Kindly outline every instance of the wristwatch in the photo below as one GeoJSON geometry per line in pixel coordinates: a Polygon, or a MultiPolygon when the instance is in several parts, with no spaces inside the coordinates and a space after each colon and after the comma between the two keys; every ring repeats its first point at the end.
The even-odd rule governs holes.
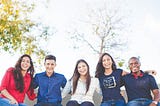
{"type": "Polygon", "coordinates": [[[159,103],[157,101],[153,101],[151,102],[157,105],[159,103]]]}

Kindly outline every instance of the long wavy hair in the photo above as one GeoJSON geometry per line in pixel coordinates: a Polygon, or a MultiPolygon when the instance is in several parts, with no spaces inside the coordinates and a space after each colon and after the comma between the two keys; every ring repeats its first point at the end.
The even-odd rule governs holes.
{"type": "Polygon", "coordinates": [[[25,54],[21,56],[18,60],[15,65],[15,70],[13,72],[14,80],[16,85],[16,89],[20,91],[21,92],[25,91],[24,90],[24,81],[21,71],[22,70],[21,65],[22,60],[24,57],[28,57],[30,60],[30,65],[31,65],[27,71],[27,73],[29,73],[31,78],[31,82],[29,87],[29,91],[31,88],[33,91],[33,76],[35,71],[34,68],[32,60],[30,56],[26,54],[25,54]]]}
{"type": "Polygon", "coordinates": [[[80,77],[80,75],[78,71],[78,67],[79,63],[83,62],[84,63],[87,65],[88,70],[86,74],[86,94],[88,92],[91,80],[90,71],[89,70],[89,66],[87,62],[85,60],[81,59],[77,61],[74,71],[72,78],[69,80],[73,80],[73,90],[72,94],[74,94],[76,90],[78,81],[80,77]]]}
{"type": "Polygon", "coordinates": [[[104,74],[105,70],[104,66],[103,68],[103,62],[102,64],[103,60],[103,57],[106,55],[110,57],[112,61],[112,69],[114,72],[117,68],[116,64],[114,60],[110,54],[108,53],[103,53],[100,57],[96,67],[95,77],[99,78],[100,76],[104,74]]]}

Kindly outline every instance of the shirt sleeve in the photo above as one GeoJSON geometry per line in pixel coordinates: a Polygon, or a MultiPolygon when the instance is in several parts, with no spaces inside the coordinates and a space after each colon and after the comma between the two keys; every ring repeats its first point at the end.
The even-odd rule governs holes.
{"type": "Polygon", "coordinates": [[[62,98],[63,98],[68,94],[71,92],[71,87],[72,89],[71,82],[69,79],[66,84],[66,85],[62,91],[62,98]]]}
{"type": "Polygon", "coordinates": [[[66,78],[63,76],[63,79],[61,87],[62,85],[62,88],[64,88],[67,82],[66,78]]]}
{"type": "Polygon", "coordinates": [[[28,91],[27,94],[27,95],[30,100],[34,100],[36,98],[36,94],[34,93],[34,89],[32,89],[28,91]]]}
{"type": "Polygon", "coordinates": [[[0,91],[1,91],[7,88],[9,84],[11,76],[12,76],[12,74],[11,70],[15,69],[14,68],[11,68],[7,69],[7,70],[3,77],[1,82],[0,91]]]}
{"type": "Polygon", "coordinates": [[[38,76],[37,73],[33,79],[33,87],[35,90],[38,86],[38,76]]]}
{"type": "Polygon", "coordinates": [[[150,83],[151,87],[150,85],[151,89],[151,90],[158,89],[158,86],[155,79],[152,75],[148,75],[150,76],[150,83]]]}
{"type": "Polygon", "coordinates": [[[96,87],[96,92],[101,95],[102,95],[102,90],[101,92],[100,84],[98,78],[95,78],[95,82],[97,89],[96,87]]]}

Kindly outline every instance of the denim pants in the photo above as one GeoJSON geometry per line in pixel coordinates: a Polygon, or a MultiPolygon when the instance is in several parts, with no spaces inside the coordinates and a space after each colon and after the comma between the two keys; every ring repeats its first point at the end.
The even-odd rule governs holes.
{"type": "Polygon", "coordinates": [[[62,106],[62,104],[60,102],[56,103],[48,103],[40,102],[34,105],[35,106],[62,106]]]}
{"type": "Polygon", "coordinates": [[[9,99],[5,98],[0,98],[0,106],[27,106],[27,105],[23,103],[15,104],[10,104],[10,103],[9,99]]]}
{"type": "MultiPolygon", "coordinates": [[[[148,105],[152,103],[152,100],[144,98],[138,98],[140,99],[135,99],[131,101],[130,100],[127,104],[127,106],[150,106],[148,105]]],[[[160,106],[160,103],[158,103],[157,106],[160,106]]]]}
{"type": "Polygon", "coordinates": [[[110,100],[102,102],[100,106],[126,106],[125,100],[123,99],[119,99],[121,100],[110,100]]]}

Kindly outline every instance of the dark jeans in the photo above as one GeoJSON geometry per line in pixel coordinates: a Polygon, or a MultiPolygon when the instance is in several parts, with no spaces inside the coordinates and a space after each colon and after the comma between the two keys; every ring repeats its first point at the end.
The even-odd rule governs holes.
{"type": "Polygon", "coordinates": [[[94,104],[90,102],[86,101],[80,104],[79,105],[77,101],[70,101],[65,105],[68,106],[94,106],[94,104]]]}
{"type": "Polygon", "coordinates": [[[35,106],[62,106],[61,103],[45,103],[41,102],[34,105],[35,106]]]}
{"type": "MultiPolygon", "coordinates": [[[[102,102],[100,106],[126,106],[125,100],[121,99],[122,100],[110,100],[102,102]]],[[[135,106],[136,106],[136,105],[135,104],[135,106]]]]}

